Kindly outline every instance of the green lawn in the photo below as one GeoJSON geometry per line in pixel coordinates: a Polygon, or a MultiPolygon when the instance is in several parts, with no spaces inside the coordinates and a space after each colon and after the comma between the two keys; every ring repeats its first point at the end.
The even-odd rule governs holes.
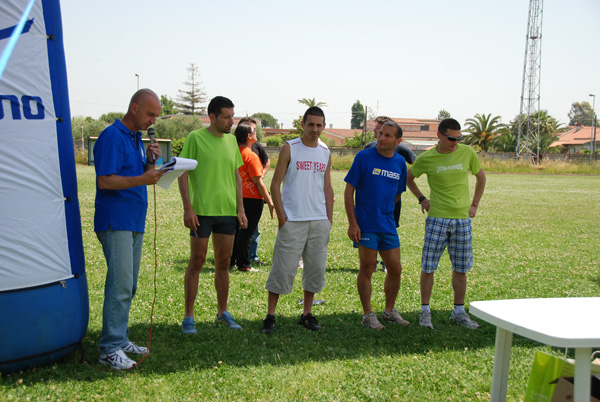
{"type": "MultiPolygon", "coordinates": [[[[105,266],[101,248],[93,232],[94,167],[77,167],[90,303],[90,322],[84,342],[86,364],[79,364],[80,355],[75,352],[52,365],[3,376],[0,380],[0,401],[23,400],[91,400],[330,401],[466,401],[489,400],[496,328],[483,322],[480,330],[470,330],[448,323],[452,302],[448,255],[442,257],[431,301],[435,331],[427,330],[418,326],[420,255],[425,218],[412,194],[405,194],[400,231],[404,272],[397,308],[413,324],[402,328],[390,326],[378,333],[360,326],[361,308],[355,285],[359,257],[346,236],[347,225],[343,205],[344,171],[332,173],[336,198],[325,288],[317,297],[327,302],[312,309],[325,330],[314,334],[297,325],[302,294],[299,273],[293,292],[279,300],[277,331],[267,337],[259,330],[266,311],[267,296],[264,287],[269,267],[262,267],[259,273],[231,272],[229,309],[245,331],[233,331],[213,324],[216,306],[213,259],[209,251],[208,262],[200,277],[200,290],[195,308],[198,336],[184,336],[179,329],[183,314],[183,277],[189,254],[189,236],[182,223],[182,207],[176,184],[168,191],[156,187],[158,275],[157,296],[153,320],[151,353],[139,367],[128,372],[103,372],[98,364],[97,342],[100,334],[105,266]]],[[[599,296],[600,176],[489,174],[486,189],[474,225],[474,269],[470,274],[467,301],[508,298],[599,296]]],[[[140,344],[148,343],[154,288],[154,229],[153,190],[149,188],[150,204],[139,288],[130,314],[130,339],[140,344]]],[[[535,351],[542,350],[560,356],[565,350],[554,349],[515,335],[511,358],[507,401],[522,401],[535,351]]],[[[267,219],[266,212],[261,223],[260,258],[270,262],[276,231],[276,220],[267,219]]],[[[383,308],[383,272],[373,274],[373,307],[380,312],[383,308]]],[[[420,178],[417,183],[427,193],[426,179],[420,178]]]]}

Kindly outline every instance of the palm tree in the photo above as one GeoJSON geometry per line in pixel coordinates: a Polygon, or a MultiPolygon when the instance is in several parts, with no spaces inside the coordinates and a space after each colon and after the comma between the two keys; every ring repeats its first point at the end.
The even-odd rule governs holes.
{"type": "Polygon", "coordinates": [[[521,146],[530,152],[537,155],[538,151],[538,123],[539,125],[539,153],[542,154],[546,152],[551,144],[558,139],[557,135],[567,130],[566,127],[555,118],[550,115],[547,110],[542,110],[528,116],[526,115],[517,116],[511,123],[511,130],[514,134],[518,132],[520,122],[522,131],[521,146]],[[529,139],[529,143],[526,143],[527,127],[528,122],[532,127],[531,132],[533,135],[529,139]]]}
{"type": "Polygon", "coordinates": [[[566,130],[563,124],[549,114],[547,110],[541,110],[539,113],[540,124],[539,149],[538,148],[538,144],[533,144],[533,153],[537,154],[538,152],[541,154],[547,153],[551,144],[558,140],[558,135],[566,130]]]}
{"type": "Polygon", "coordinates": [[[442,109],[438,112],[437,119],[437,120],[441,120],[439,121],[449,118],[451,118],[451,113],[444,109],[442,109]]]}
{"type": "Polygon", "coordinates": [[[506,126],[499,130],[500,135],[494,138],[492,142],[492,147],[495,151],[500,152],[515,152],[517,147],[518,137],[517,133],[513,131],[510,127],[506,126]]]}
{"type": "MultiPolygon", "coordinates": [[[[542,131],[540,134],[539,144],[539,148],[540,158],[541,159],[543,154],[548,153],[552,144],[558,140],[557,132],[542,131]]],[[[533,152],[537,155],[538,150],[537,147],[537,143],[534,146],[533,152]]]]}
{"type": "Polygon", "coordinates": [[[308,98],[301,98],[303,99],[299,99],[298,102],[305,105],[309,107],[325,107],[328,105],[324,102],[318,102],[314,99],[316,98],[306,99],[308,98]]]}
{"type": "Polygon", "coordinates": [[[492,140],[498,136],[500,129],[505,126],[500,121],[501,117],[499,116],[491,117],[491,114],[485,115],[476,114],[474,117],[466,120],[466,129],[464,130],[471,134],[466,136],[463,142],[469,145],[479,147],[484,152],[488,152],[492,146],[492,140]]]}

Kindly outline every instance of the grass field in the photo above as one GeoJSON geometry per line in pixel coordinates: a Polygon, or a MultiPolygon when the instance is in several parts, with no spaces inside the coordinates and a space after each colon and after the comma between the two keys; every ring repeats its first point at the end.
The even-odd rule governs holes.
{"type": "MultiPolygon", "coordinates": [[[[90,303],[89,329],[84,339],[85,363],[80,365],[77,352],[51,365],[0,377],[0,401],[24,400],[231,401],[463,401],[489,400],[496,328],[483,322],[480,330],[470,330],[448,323],[452,302],[448,255],[443,256],[432,296],[434,331],[419,327],[419,275],[424,219],[412,194],[405,194],[399,232],[402,245],[403,278],[397,308],[413,324],[402,328],[389,326],[379,333],[360,326],[361,309],[355,285],[359,257],[346,237],[347,223],[343,207],[344,171],[333,172],[336,197],[325,288],[317,297],[327,302],[312,309],[325,330],[314,334],[296,324],[302,309],[298,302],[302,296],[299,273],[292,293],[279,299],[277,331],[267,337],[260,330],[267,300],[264,287],[269,267],[261,267],[258,273],[231,272],[229,309],[245,330],[235,331],[215,326],[216,302],[212,253],[200,276],[200,289],[195,310],[198,336],[184,336],[179,329],[183,314],[183,276],[189,256],[189,237],[182,223],[182,207],[176,183],[168,192],[156,187],[158,278],[150,354],[140,366],[128,372],[104,372],[97,363],[97,343],[100,335],[105,264],[101,248],[93,232],[94,167],[81,166],[77,168],[90,303]]],[[[600,288],[599,250],[600,238],[600,176],[489,174],[486,189],[474,225],[474,269],[469,275],[467,301],[510,298],[598,296],[600,288]]],[[[149,188],[150,204],[138,293],[130,312],[130,339],[140,344],[148,343],[154,287],[154,232],[153,189],[149,188]]],[[[515,335],[511,358],[507,401],[522,400],[536,349],[561,356],[565,350],[554,349],[515,335]]],[[[276,233],[276,220],[267,219],[266,212],[261,222],[260,258],[270,262],[276,233]]],[[[373,306],[379,313],[383,308],[383,272],[373,274],[373,306]]],[[[422,178],[416,181],[427,195],[426,179],[422,178]]]]}

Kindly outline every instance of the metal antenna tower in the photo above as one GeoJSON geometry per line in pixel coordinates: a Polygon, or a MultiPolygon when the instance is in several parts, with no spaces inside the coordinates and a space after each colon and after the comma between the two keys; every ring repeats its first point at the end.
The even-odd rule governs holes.
{"type": "Polygon", "coordinates": [[[542,28],[543,0],[530,0],[524,63],[520,108],[518,139],[516,152],[518,159],[522,153],[533,156],[533,149],[536,149],[536,156],[535,161],[539,163],[540,117],[540,95],[541,61],[542,28]],[[537,121],[532,120],[537,116],[537,121]],[[525,118],[526,122],[521,121],[525,118]]]}

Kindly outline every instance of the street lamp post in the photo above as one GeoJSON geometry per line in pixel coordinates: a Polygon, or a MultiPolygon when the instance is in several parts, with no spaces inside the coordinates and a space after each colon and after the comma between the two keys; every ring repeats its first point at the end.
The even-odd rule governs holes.
{"type": "Polygon", "coordinates": [[[593,97],[593,126],[593,138],[591,146],[590,157],[590,162],[591,164],[594,157],[595,157],[596,143],[596,124],[595,103],[595,94],[589,94],[590,97],[593,97]]]}
{"type": "Polygon", "coordinates": [[[139,90],[139,74],[136,73],[135,75],[137,78],[137,90],[139,90]]]}

